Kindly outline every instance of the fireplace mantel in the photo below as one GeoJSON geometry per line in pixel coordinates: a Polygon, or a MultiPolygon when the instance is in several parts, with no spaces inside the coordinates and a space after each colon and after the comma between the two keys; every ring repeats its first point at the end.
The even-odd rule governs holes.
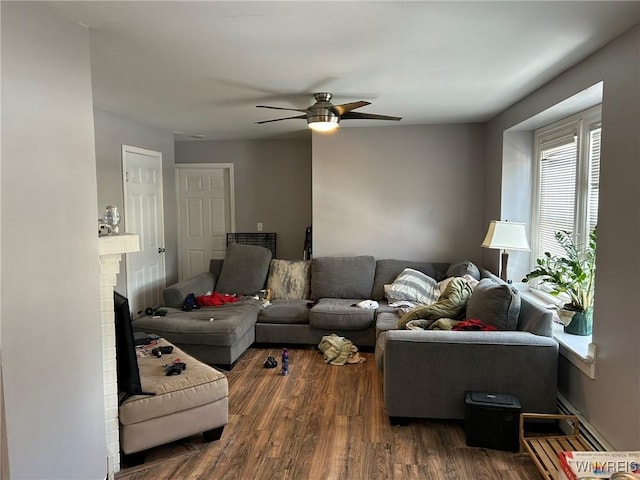
{"type": "Polygon", "coordinates": [[[118,412],[118,397],[115,340],[113,289],[117,282],[122,254],[140,251],[140,242],[138,234],[119,234],[98,237],[99,244],[98,248],[100,267],[100,294],[103,358],[103,381],[104,387],[105,421],[107,440],[107,453],[108,479],[113,480],[115,472],[120,471],[120,455],[118,412]]]}
{"type": "Polygon", "coordinates": [[[99,241],[99,255],[101,256],[105,255],[129,253],[139,251],[139,236],[136,234],[120,234],[118,235],[107,235],[98,237],[99,241]]]}

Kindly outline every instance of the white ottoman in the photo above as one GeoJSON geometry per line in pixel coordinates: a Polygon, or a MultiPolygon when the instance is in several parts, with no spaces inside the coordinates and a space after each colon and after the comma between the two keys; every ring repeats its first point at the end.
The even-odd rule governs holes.
{"type": "Polygon", "coordinates": [[[138,363],[143,391],[156,393],[148,396],[138,395],[130,397],[119,407],[120,439],[121,450],[129,464],[144,462],[144,450],[202,432],[206,441],[218,440],[228,420],[228,382],[224,374],[188,355],[165,340],[160,338],[158,346],[170,345],[174,347],[172,354],[165,354],[158,358],[153,355],[138,358],[138,363]],[[170,363],[179,358],[186,365],[186,369],[179,375],[166,376],[163,365],[170,363]]]}

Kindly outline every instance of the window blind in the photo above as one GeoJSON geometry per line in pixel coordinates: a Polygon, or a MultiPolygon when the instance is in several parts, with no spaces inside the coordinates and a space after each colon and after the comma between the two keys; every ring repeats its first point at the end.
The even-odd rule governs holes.
{"type": "Polygon", "coordinates": [[[540,157],[538,247],[540,254],[547,252],[561,256],[564,252],[555,239],[555,232],[562,230],[573,232],[575,223],[576,182],[577,162],[577,143],[574,136],[561,144],[546,148],[541,148],[540,157]]]}
{"type": "Polygon", "coordinates": [[[588,231],[591,232],[597,225],[598,213],[599,191],[600,156],[600,150],[601,128],[599,125],[595,125],[590,129],[589,136],[589,158],[590,172],[589,181],[588,204],[588,231]]]}
{"type": "Polygon", "coordinates": [[[535,170],[536,193],[532,234],[534,258],[540,258],[546,252],[563,256],[564,252],[555,239],[554,234],[560,230],[570,232],[573,239],[579,245],[586,244],[589,233],[596,227],[598,219],[601,133],[601,114],[600,105],[542,128],[536,131],[535,147],[537,154],[537,162],[535,170]]]}

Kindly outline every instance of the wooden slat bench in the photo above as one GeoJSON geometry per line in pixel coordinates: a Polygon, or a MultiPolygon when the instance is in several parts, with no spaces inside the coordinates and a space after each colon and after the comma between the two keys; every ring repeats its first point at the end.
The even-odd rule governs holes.
{"type": "Polygon", "coordinates": [[[579,436],[579,425],[577,416],[573,415],[524,413],[520,415],[519,435],[522,448],[530,455],[543,478],[550,480],[555,480],[558,478],[559,464],[559,452],[564,451],[589,451],[593,449],[579,436]],[[524,423],[528,420],[567,420],[572,424],[573,430],[571,434],[566,435],[532,436],[526,437],[524,431],[524,423]]]}

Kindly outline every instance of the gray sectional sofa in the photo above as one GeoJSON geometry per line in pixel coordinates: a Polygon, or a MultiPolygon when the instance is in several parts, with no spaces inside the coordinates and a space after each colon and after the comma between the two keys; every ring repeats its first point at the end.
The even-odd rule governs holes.
{"type": "Polygon", "coordinates": [[[549,413],[556,411],[557,358],[558,346],[552,336],[552,317],[550,313],[520,297],[517,291],[487,271],[479,269],[471,263],[420,262],[389,259],[376,260],[373,256],[318,257],[306,262],[272,261],[270,251],[261,247],[230,244],[224,262],[212,260],[210,271],[168,287],[164,293],[164,302],[169,314],[161,317],[141,317],[133,321],[135,330],[158,334],[206,363],[231,366],[252,343],[284,345],[296,344],[317,345],[323,336],[334,333],[347,338],[359,347],[375,348],[377,361],[383,370],[385,405],[390,418],[464,418],[464,393],[471,390],[518,395],[523,411],[549,413]],[[439,282],[449,276],[473,275],[498,298],[489,298],[486,310],[475,308],[475,316],[488,323],[496,316],[510,316],[508,331],[469,331],[397,330],[399,313],[386,302],[384,286],[391,284],[405,268],[416,269],[439,282]],[[188,311],[182,310],[186,296],[192,292],[196,297],[214,291],[237,294],[242,297],[234,303],[188,311]],[[268,306],[264,307],[261,292],[266,286],[273,295],[268,306]],[[360,308],[357,304],[365,300],[378,301],[378,309],[360,308]]]}

